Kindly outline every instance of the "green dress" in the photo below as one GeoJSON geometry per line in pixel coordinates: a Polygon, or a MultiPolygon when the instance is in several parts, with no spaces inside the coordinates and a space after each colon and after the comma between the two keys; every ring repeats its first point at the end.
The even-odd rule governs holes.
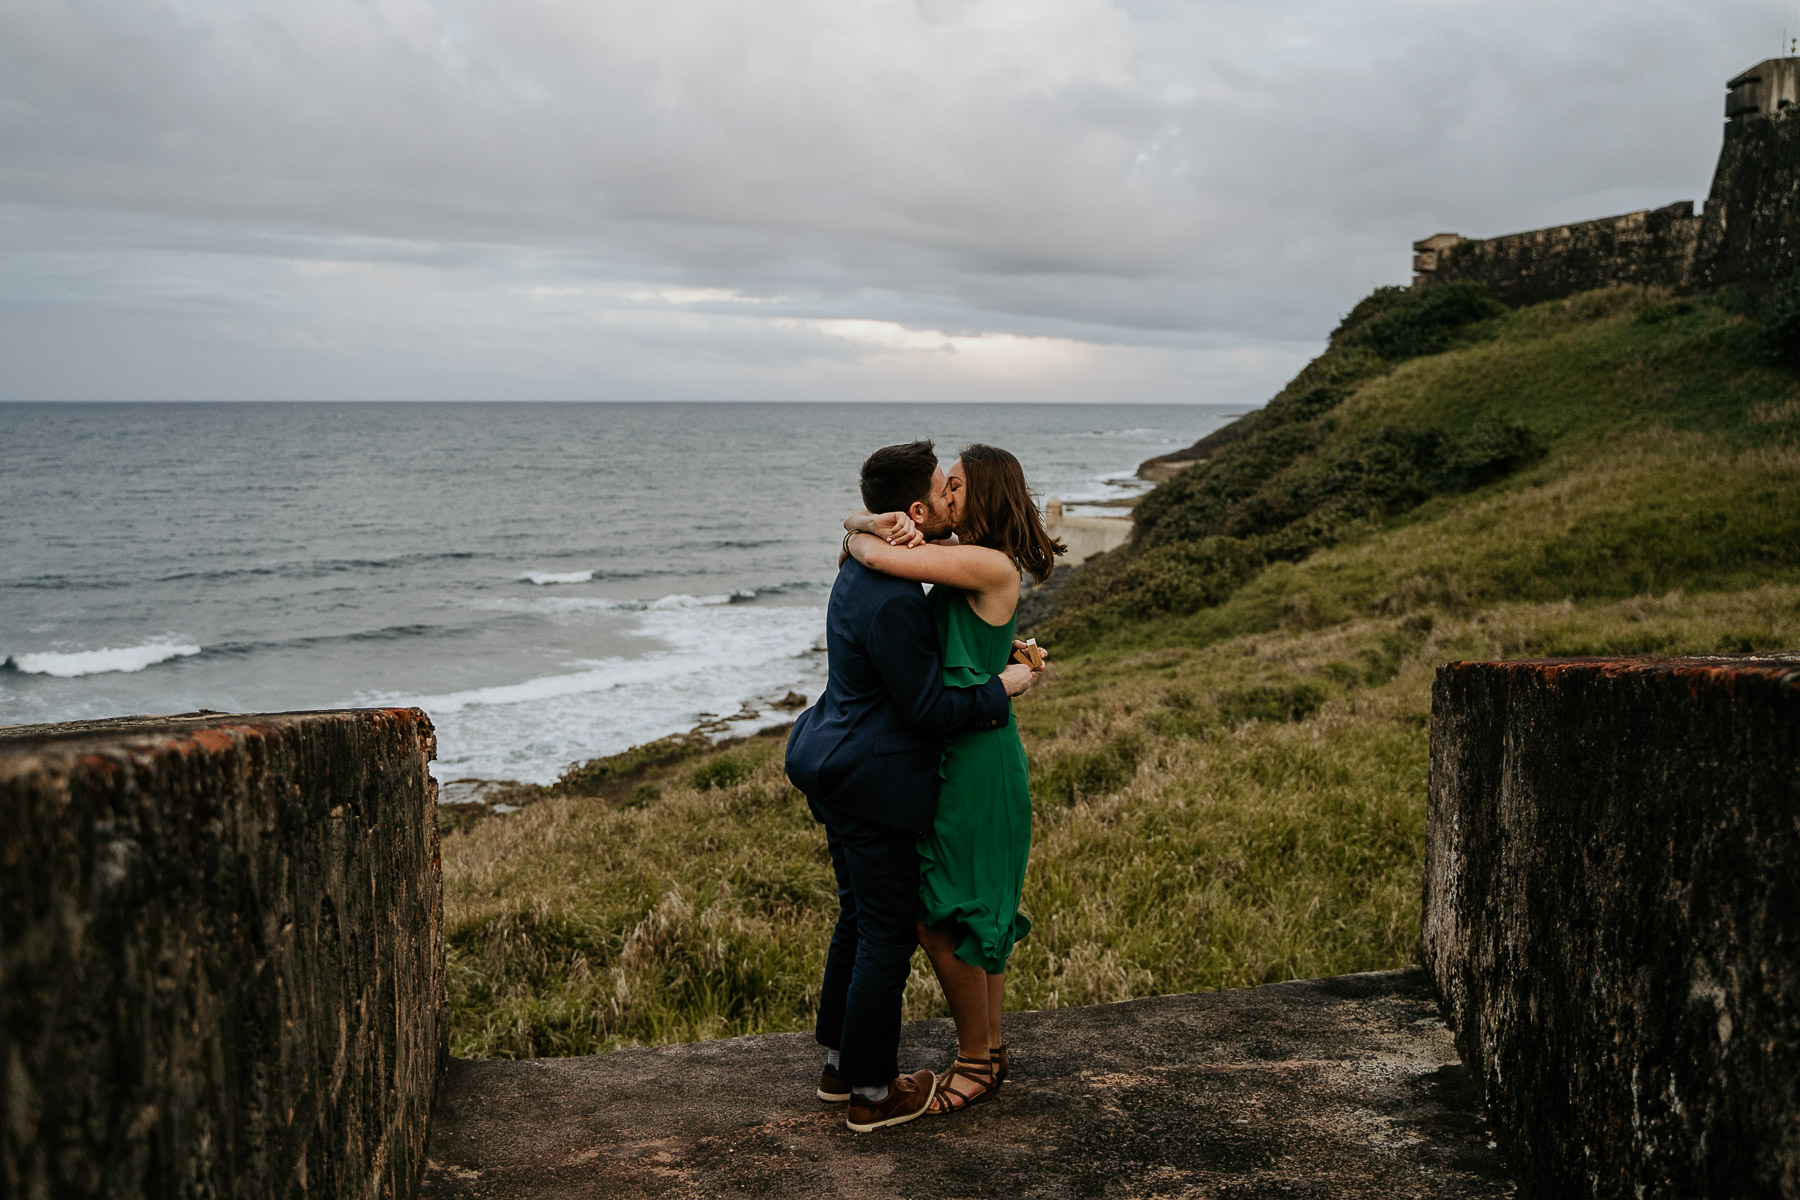
{"type": "MultiPolygon", "coordinates": [[[[940,769],[941,787],[934,830],[917,844],[921,860],[920,906],[925,924],[960,921],[964,934],[955,952],[960,959],[994,974],[1003,972],[1015,943],[1026,935],[1032,923],[1018,908],[1030,849],[1032,812],[1026,759],[1014,717],[1004,727],[958,734],[948,738],[940,769]]],[[[1005,668],[1011,657],[1015,621],[999,627],[989,625],[970,607],[966,592],[938,584],[930,594],[943,654],[943,682],[949,686],[977,686],[1005,668]]]]}

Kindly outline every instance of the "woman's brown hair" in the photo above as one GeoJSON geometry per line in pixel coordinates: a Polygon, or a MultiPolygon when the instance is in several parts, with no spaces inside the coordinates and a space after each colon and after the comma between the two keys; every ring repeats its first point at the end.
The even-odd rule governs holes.
{"type": "Polygon", "coordinates": [[[959,541],[1002,551],[1039,584],[1047,579],[1055,567],[1054,558],[1067,552],[1066,546],[1049,535],[1031,495],[1019,462],[1010,452],[986,444],[970,444],[960,454],[965,481],[957,532],[959,541]]]}

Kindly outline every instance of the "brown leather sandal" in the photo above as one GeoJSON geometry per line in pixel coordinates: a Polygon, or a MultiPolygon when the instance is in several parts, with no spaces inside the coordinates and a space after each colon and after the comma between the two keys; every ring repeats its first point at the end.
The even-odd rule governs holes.
{"type": "Polygon", "coordinates": [[[995,1086],[1005,1083],[1010,1074],[1010,1066],[1008,1050],[1007,1046],[1003,1044],[990,1050],[991,1060],[996,1068],[995,1086]]]}
{"type": "Polygon", "coordinates": [[[980,1102],[988,1097],[998,1086],[994,1076],[995,1067],[992,1060],[975,1060],[958,1055],[949,1070],[939,1077],[937,1089],[927,1112],[939,1115],[954,1112],[980,1102]],[[978,1090],[966,1092],[956,1090],[953,1085],[960,1078],[974,1085],[978,1090]]]}

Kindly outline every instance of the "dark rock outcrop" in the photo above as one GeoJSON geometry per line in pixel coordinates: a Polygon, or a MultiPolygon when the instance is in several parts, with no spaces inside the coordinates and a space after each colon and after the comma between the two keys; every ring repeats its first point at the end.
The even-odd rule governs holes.
{"type": "Polygon", "coordinates": [[[1458,663],[1440,669],[1434,691],[1423,935],[1424,961],[1440,991],[1462,1057],[1479,1080],[1524,1194],[1551,1197],[1800,1197],[1800,765],[1800,656],[1707,659],[1458,663]]]}
{"type": "Polygon", "coordinates": [[[1242,415],[1199,439],[1189,447],[1142,461],[1136,472],[1139,478],[1159,483],[1167,480],[1179,471],[1211,457],[1225,447],[1244,439],[1254,430],[1257,413],[1251,412],[1242,415]]]}
{"type": "MultiPolygon", "coordinates": [[[[844,1128],[844,1105],[821,1105],[812,1093],[823,1054],[808,1033],[778,1034],[569,1059],[451,1063],[434,1126],[425,1200],[646,1200],[653,1197],[769,1197],[773,1200],[1007,1197],[1211,1197],[1340,1200],[1494,1200],[1514,1194],[1484,1124],[1476,1088],[1455,1053],[1423,973],[1414,969],[1008,1016],[1013,1077],[992,1100],[952,1117],[928,1117],[862,1137],[844,1128]]],[[[945,1067],[956,1049],[949,1021],[908,1024],[900,1057],[906,1067],[945,1067]]]]}
{"type": "Polygon", "coordinates": [[[425,770],[436,744],[430,722],[415,709],[233,717],[214,714],[0,730],[0,1194],[10,1197],[408,1197],[417,1189],[434,1090],[445,1062],[440,876],[432,783],[425,770]]]}

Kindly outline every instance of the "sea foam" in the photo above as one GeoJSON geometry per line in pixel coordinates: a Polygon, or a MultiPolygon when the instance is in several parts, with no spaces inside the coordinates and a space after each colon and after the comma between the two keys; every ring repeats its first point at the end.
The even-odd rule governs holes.
{"type": "MultiPolygon", "coordinates": [[[[363,694],[354,703],[411,704],[428,712],[437,728],[439,756],[432,773],[441,780],[471,777],[549,783],[570,763],[692,728],[708,718],[737,715],[744,706],[795,691],[815,697],[824,684],[825,656],[819,648],[824,629],[822,607],[733,604],[721,597],[684,597],[685,602],[645,604],[635,610],[636,626],[629,631],[648,642],[644,656],[568,660],[563,671],[515,682],[434,695],[363,694]]],[[[790,711],[770,710],[759,720],[731,723],[741,733],[793,717],[790,711]]]]}
{"type": "Polygon", "coordinates": [[[595,572],[591,569],[586,571],[564,572],[526,572],[516,577],[518,581],[527,582],[540,586],[549,585],[587,583],[594,579],[595,572]]]}
{"type": "Polygon", "coordinates": [[[739,589],[731,592],[700,595],[677,593],[651,599],[621,599],[593,596],[508,597],[477,602],[476,607],[504,611],[550,614],[580,612],[635,613],[717,607],[742,603],[756,598],[757,592],[751,589],[739,589]]]}
{"type": "Polygon", "coordinates": [[[7,657],[3,665],[23,674],[39,674],[62,678],[71,678],[112,672],[133,673],[175,658],[201,654],[202,646],[182,643],[169,639],[158,639],[140,645],[65,653],[47,652],[18,654],[7,657]]]}

